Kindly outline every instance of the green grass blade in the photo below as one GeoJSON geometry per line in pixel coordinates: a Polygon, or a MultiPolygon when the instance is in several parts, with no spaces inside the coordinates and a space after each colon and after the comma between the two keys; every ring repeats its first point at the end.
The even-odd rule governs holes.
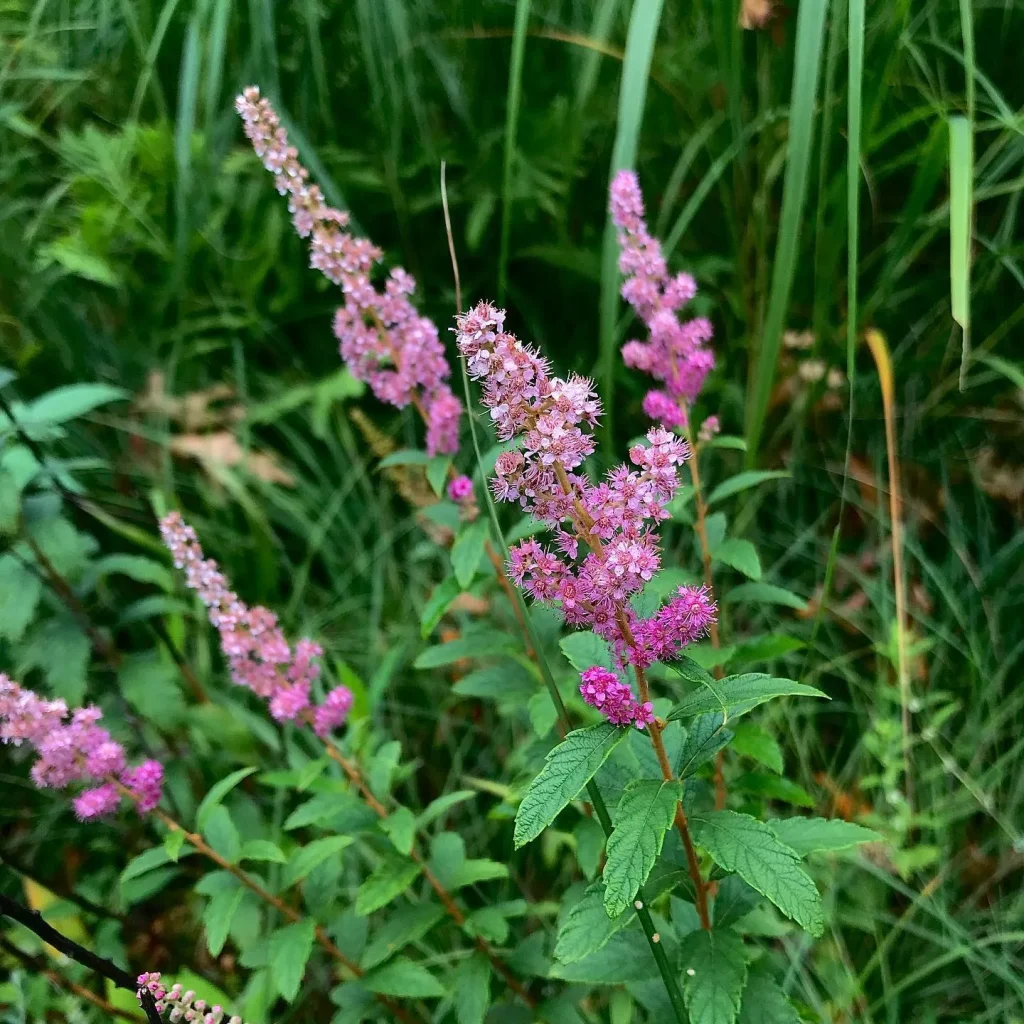
{"type": "MultiPolygon", "coordinates": [[[[847,130],[847,218],[848,240],[847,265],[847,318],[846,341],[848,416],[845,464],[841,503],[845,500],[851,453],[854,409],[855,357],[858,323],[859,215],[861,138],[865,19],[865,0],[849,0],[848,23],[848,91],[847,130]]],[[[842,510],[839,517],[842,522],[842,510]]]]}
{"type": "Polygon", "coordinates": [[[817,92],[828,0],[814,0],[800,5],[797,17],[795,60],[790,109],[790,127],[779,231],[765,325],[748,390],[747,431],[748,463],[755,462],[762,433],[795,272],[801,223],[807,194],[817,92]]]}
{"type": "Polygon", "coordinates": [[[198,21],[199,15],[194,15],[189,21],[182,58],[174,139],[174,148],[176,171],[176,265],[175,274],[177,286],[182,287],[185,277],[185,265],[190,224],[190,205],[192,182],[192,137],[194,132],[201,62],[201,35],[198,21]]]}
{"type": "Polygon", "coordinates": [[[526,37],[531,5],[530,0],[517,0],[507,94],[503,175],[503,200],[498,274],[497,295],[498,304],[503,305],[506,296],[510,239],[514,162],[517,130],[522,94],[522,77],[526,37]]]}
{"type": "MultiPolygon", "coordinates": [[[[663,0],[636,0],[631,13],[619,93],[616,135],[609,179],[619,170],[634,166],[655,42],[660,24],[663,0]]],[[[608,217],[603,242],[600,302],[600,365],[601,391],[605,412],[604,429],[606,442],[610,451],[613,432],[613,397],[616,372],[615,332],[619,295],[619,279],[615,230],[608,217]]]]}
{"type": "Polygon", "coordinates": [[[970,251],[973,204],[973,132],[975,120],[975,53],[973,23],[969,0],[960,0],[961,29],[963,40],[963,55],[965,75],[966,118],[952,118],[950,124],[950,178],[951,292],[952,316],[962,329],[962,355],[960,371],[960,389],[964,390],[970,354],[970,251]]]}
{"type": "MultiPolygon", "coordinates": [[[[604,55],[596,45],[595,48],[586,50],[583,56],[576,88],[575,105],[577,112],[584,111],[596,84],[601,61],[604,55]]],[[[613,24],[621,0],[598,0],[588,38],[596,44],[602,45],[607,43],[613,24]]]]}
{"type": "Polygon", "coordinates": [[[210,30],[207,42],[204,120],[206,137],[208,141],[212,139],[214,125],[223,112],[221,101],[221,89],[224,76],[225,56],[228,26],[232,9],[232,0],[216,0],[213,12],[210,30]]]}

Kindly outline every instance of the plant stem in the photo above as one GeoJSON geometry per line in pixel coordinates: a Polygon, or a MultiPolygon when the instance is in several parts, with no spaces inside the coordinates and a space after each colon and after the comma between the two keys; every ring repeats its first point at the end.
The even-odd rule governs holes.
{"type": "MultiPolygon", "coordinates": [[[[45,921],[41,914],[0,893],[0,914],[18,922],[63,954],[111,981],[118,987],[134,993],[138,993],[138,982],[132,975],[112,962],[99,956],[60,933],[45,921]]],[[[145,992],[139,997],[149,1024],[162,1024],[151,993],[145,992]]]]}

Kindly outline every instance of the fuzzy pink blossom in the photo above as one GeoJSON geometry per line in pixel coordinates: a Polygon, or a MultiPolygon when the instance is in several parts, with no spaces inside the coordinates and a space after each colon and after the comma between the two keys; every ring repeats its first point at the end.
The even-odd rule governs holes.
{"type": "Polygon", "coordinates": [[[190,1024],[221,1024],[225,1021],[229,1024],[243,1024],[242,1018],[237,1015],[228,1016],[227,1011],[217,1004],[209,1005],[205,1000],[198,998],[194,990],[185,990],[181,984],[174,984],[169,990],[163,985],[160,972],[140,974],[137,979],[138,988],[137,995],[140,1001],[144,992],[148,993],[154,998],[156,1011],[161,1014],[169,1011],[168,1020],[172,1022],[184,1021],[190,1024]]]}
{"type": "Polygon", "coordinates": [[[301,639],[292,649],[280,628],[273,612],[262,606],[249,607],[229,587],[216,562],[205,558],[193,528],[184,522],[179,513],[173,511],[160,522],[161,535],[177,568],[184,570],[186,585],[197,593],[208,610],[208,618],[220,634],[222,651],[227,659],[233,681],[268,701],[270,713],[277,721],[291,721],[311,715],[318,735],[324,736],[343,722],[346,715],[337,711],[343,701],[338,691],[348,692],[343,686],[331,692],[324,702],[334,701],[324,713],[311,707],[311,689],[319,674],[318,660],[323,648],[308,638],[301,639]]]}
{"type": "MultiPolygon", "coordinates": [[[[629,450],[629,462],[613,468],[597,483],[576,471],[594,448],[593,431],[601,406],[589,379],[554,377],[545,358],[504,330],[504,312],[485,302],[457,318],[457,341],[471,377],[482,381],[482,400],[503,440],[515,440],[519,446],[499,454],[491,486],[497,500],[516,502],[555,531],[555,549],[533,536],[509,549],[508,577],[534,600],[559,604],[568,625],[589,627],[614,645],[623,662],[646,663],[650,641],[640,644],[630,633],[629,600],[652,580],[661,567],[657,524],[668,517],[667,507],[679,485],[678,469],[689,456],[688,444],[661,427],[649,431],[646,445],[637,445],[629,450]]],[[[662,657],[668,652],[669,639],[688,642],[683,630],[668,635],[664,630],[659,635],[662,657]]],[[[626,713],[613,701],[612,721],[626,713]]]]}
{"type": "Polygon", "coordinates": [[[355,378],[367,383],[379,399],[400,408],[415,404],[427,423],[426,443],[429,454],[451,454],[457,450],[462,405],[446,383],[451,372],[435,324],[418,313],[409,298],[415,290],[415,280],[401,268],[392,269],[380,291],[370,277],[384,254],[376,245],[347,231],[348,214],[328,206],[319,187],[309,181],[309,171],[300,163],[275,110],[253,85],[236,98],[235,106],[254,151],[274,177],[279,193],[288,195],[294,227],[301,237],[310,239],[310,264],[343,290],[345,304],[335,312],[334,328],[342,358],[355,378]]]}
{"type": "Polygon", "coordinates": [[[353,703],[353,693],[342,684],[328,692],[323,702],[314,712],[314,730],[319,737],[325,738],[333,731],[342,725],[346,720],[353,703]]]}
{"type": "Polygon", "coordinates": [[[124,750],[99,723],[103,713],[96,707],[77,708],[71,713],[63,701],[48,701],[0,674],[0,739],[15,746],[26,742],[34,750],[36,757],[30,775],[37,787],[63,789],[78,783],[101,783],[82,790],[73,802],[76,815],[83,821],[107,815],[117,809],[124,793],[115,783],[119,783],[133,797],[139,814],[151,811],[159,804],[162,793],[163,768],[157,761],[146,761],[133,768],[127,767],[124,750]]]}
{"type": "Polygon", "coordinates": [[[664,391],[650,393],[644,403],[645,413],[669,428],[680,426],[678,409],[696,399],[714,363],[714,353],[706,346],[713,334],[710,322],[702,318],[681,322],[677,311],[696,295],[696,283],[690,274],[669,275],[659,240],[650,235],[644,217],[643,199],[635,172],[623,170],[616,175],[610,187],[610,211],[617,229],[620,250],[619,267],[625,278],[622,290],[623,298],[632,305],[648,329],[649,339],[645,342],[632,339],[623,346],[622,355],[627,365],[647,373],[665,384],[664,391]]]}
{"type": "Polygon", "coordinates": [[[463,475],[455,478],[449,483],[447,490],[448,497],[454,502],[459,503],[472,499],[474,490],[472,480],[467,476],[463,475]]]}
{"type": "Polygon", "coordinates": [[[706,418],[702,424],[698,436],[701,441],[707,442],[720,433],[721,428],[719,418],[713,415],[706,418]]]}
{"type": "Polygon", "coordinates": [[[641,730],[653,720],[653,711],[650,701],[640,705],[635,699],[629,685],[621,681],[614,672],[599,666],[592,666],[581,673],[580,693],[586,703],[600,710],[611,724],[622,726],[634,723],[641,730]]]}

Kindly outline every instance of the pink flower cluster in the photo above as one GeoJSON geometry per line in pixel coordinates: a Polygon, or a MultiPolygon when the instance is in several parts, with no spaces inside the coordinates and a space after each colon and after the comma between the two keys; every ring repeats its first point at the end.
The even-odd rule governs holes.
{"type": "Polygon", "coordinates": [[[140,814],[149,812],[159,804],[162,794],[163,768],[158,762],[147,760],[135,767],[128,768],[123,747],[112,739],[108,731],[98,725],[103,713],[94,706],[76,709],[67,722],[69,710],[64,700],[45,700],[14,682],[6,675],[0,673],[0,741],[17,745],[27,741],[39,756],[30,773],[37,787],[63,789],[75,782],[100,782],[81,792],[73,801],[76,814],[83,821],[112,813],[126,794],[133,799],[140,814]]]}
{"type": "Polygon", "coordinates": [[[614,672],[598,666],[594,666],[585,670],[581,674],[580,692],[586,703],[600,710],[611,723],[618,726],[633,724],[641,730],[654,720],[653,706],[650,701],[639,703],[635,698],[629,685],[619,680],[614,672]]]}
{"type": "Polygon", "coordinates": [[[619,268],[626,278],[622,288],[623,298],[631,304],[648,328],[649,341],[632,340],[623,345],[622,356],[627,365],[647,373],[666,386],[648,393],[644,401],[644,413],[669,428],[686,426],[685,405],[693,401],[702,388],[707,375],[714,366],[714,354],[707,345],[713,334],[710,322],[703,317],[681,322],[677,311],[693,298],[697,290],[693,277],[685,273],[670,277],[659,241],[649,234],[644,217],[643,200],[635,172],[623,170],[615,176],[610,189],[610,206],[612,219],[617,228],[620,249],[619,268]]]}
{"type": "Polygon", "coordinates": [[[168,991],[161,982],[161,973],[142,973],[137,980],[139,987],[137,995],[140,1000],[144,991],[148,991],[154,998],[157,1012],[162,1014],[169,1009],[168,1020],[174,1022],[184,1021],[190,1024],[222,1024],[226,1019],[228,1024],[243,1024],[242,1018],[237,1015],[227,1016],[227,1012],[218,1005],[208,1006],[204,1000],[196,998],[196,993],[192,990],[184,990],[182,985],[174,984],[168,991]]]}
{"type": "Polygon", "coordinates": [[[279,627],[275,614],[262,606],[248,607],[229,587],[216,562],[205,559],[194,529],[183,521],[179,513],[173,511],[160,522],[162,539],[170,551],[176,567],[185,571],[186,586],[196,591],[207,608],[210,621],[219,631],[222,651],[227,658],[233,681],[269,701],[271,715],[281,722],[311,715],[316,733],[323,738],[345,721],[352,704],[352,695],[347,687],[339,686],[328,694],[321,705],[311,710],[311,685],[320,672],[316,662],[323,650],[309,639],[301,639],[292,650],[279,627]]]}
{"type": "Polygon", "coordinates": [[[242,118],[246,134],[265,167],[274,175],[278,192],[289,195],[289,208],[297,234],[310,240],[311,265],[342,289],[346,303],[336,311],[334,326],[342,358],[355,377],[368,383],[378,399],[401,408],[414,403],[427,423],[427,451],[432,455],[456,452],[462,406],[446,382],[451,372],[434,322],[418,314],[408,297],[415,291],[414,279],[399,267],[391,271],[381,292],[372,284],[371,273],[383,252],[368,240],[347,233],[348,214],[328,206],[319,187],[309,181],[309,172],[301,165],[275,110],[253,85],[236,98],[236,110],[242,118]]]}
{"type": "Polygon", "coordinates": [[[629,598],[643,588],[661,568],[657,523],[668,517],[666,507],[679,485],[678,468],[689,456],[687,444],[664,429],[654,428],[647,434],[648,446],[636,445],[629,451],[631,465],[619,465],[597,484],[574,471],[594,449],[592,430],[601,408],[589,379],[552,377],[547,361],[504,330],[504,313],[485,302],[457,318],[457,341],[472,377],[483,380],[483,403],[490,411],[501,438],[521,444],[498,456],[492,487],[498,500],[515,501],[555,529],[555,551],[531,537],[510,549],[508,576],[535,600],[559,603],[568,624],[589,627],[613,643],[622,660],[641,666],[694,639],[708,625],[697,617],[688,620],[679,609],[694,596],[687,590],[649,621],[638,621],[629,608],[629,598]]]}

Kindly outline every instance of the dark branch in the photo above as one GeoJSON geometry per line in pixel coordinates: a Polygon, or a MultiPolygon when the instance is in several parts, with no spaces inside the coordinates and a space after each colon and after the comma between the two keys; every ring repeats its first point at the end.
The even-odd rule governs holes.
{"type": "MultiPolygon", "coordinates": [[[[139,990],[135,977],[112,962],[97,955],[63,935],[46,922],[41,915],[0,893],[0,915],[6,916],[24,926],[60,952],[111,981],[118,987],[135,993],[139,990]]],[[[140,999],[149,1024],[162,1024],[152,993],[144,991],[140,999]]]]}

